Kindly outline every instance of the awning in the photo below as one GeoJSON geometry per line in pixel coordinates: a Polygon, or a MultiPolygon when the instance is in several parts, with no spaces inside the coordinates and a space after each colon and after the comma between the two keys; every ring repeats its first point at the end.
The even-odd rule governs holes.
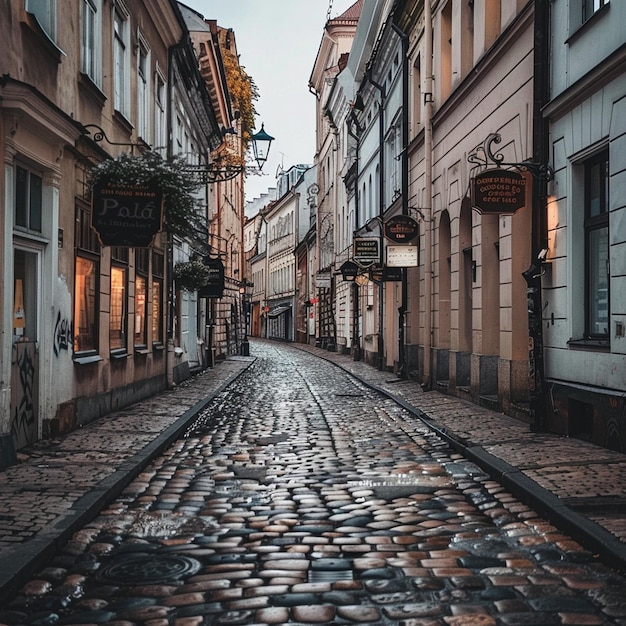
{"type": "Polygon", "coordinates": [[[268,312],[268,316],[271,317],[277,317],[283,314],[284,314],[292,308],[289,306],[279,306],[275,308],[268,312]]]}

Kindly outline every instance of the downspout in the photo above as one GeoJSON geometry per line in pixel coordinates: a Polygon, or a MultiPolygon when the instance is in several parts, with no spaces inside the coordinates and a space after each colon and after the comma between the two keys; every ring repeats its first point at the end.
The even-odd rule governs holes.
{"type": "MultiPolygon", "coordinates": [[[[353,360],[357,361],[361,359],[361,338],[359,334],[359,325],[358,321],[360,312],[359,291],[359,286],[355,279],[352,285],[353,313],[352,326],[353,354],[353,360]]],[[[352,124],[356,125],[357,131],[359,131],[360,127],[353,110],[347,121],[347,126],[348,134],[356,140],[356,153],[354,177],[355,184],[354,197],[355,225],[359,223],[359,205],[358,182],[359,168],[358,170],[359,156],[359,135],[352,130],[352,124]]]]}
{"type": "MultiPolygon", "coordinates": [[[[548,249],[547,196],[548,177],[540,174],[534,177],[532,204],[532,229],[531,266],[523,275],[527,282],[527,290],[529,306],[529,334],[533,341],[529,356],[532,362],[530,393],[531,429],[535,432],[542,432],[546,431],[547,399],[545,389],[544,374],[541,269],[540,251],[548,249]]],[[[549,0],[536,0],[534,4],[534,65],[533,138],[533,160],[541,166],[547,165],[549,160],[549,121],[543,116],[542,109],[549,101],[550,91],[549,61],[550,57],[549,35],[550,31],[551,7],[549,0]]]]}
{"type": "MultiPolygon", "coordinates": [[[[409,187],[408,182],[408,156],[407,151],[409,140],[408,126],[409,118],[408,104],[409,96],[408,46],[408,35],[398,26],[392,22],[391,26],[401,40],[402,44],[402,146],[401,161],[402,181],[401,185],[402,203],[402,215],[409,215],[408,202],[409,187]]],[[[399,317],[398,324],[399,373],[401,377],[407,377],[405,337],[405,318],[408,305],[408,287],[407,268],[402,268],[401,299],[401,304],[398,310],[399,317]]]]}
{"type": "Polygon", "coordinates": [[[432,60],[433,50],[431,0],[424,0],[424,48],[425,80],[424,103],[424,200],[423,204],[426,226],[424,234],[424,310],[423,365],[422,387],[426,390],[432,389],[432,285],[433,281],[432,262],[432,230],[434,223],[432,213],[432,148],[433,82],[433,65],[432,60]]]}
{"type": "MultiPolygon", "coordinates": [[[[166,232],[167,298],[166,345],[166,357],[165,362],[167,387],[171,389],[174,385],[174,377],[173,373],[174,363],[174,330],[175,308],[175,299],[173,273],[173,236],[170,232],[166,232]]],[[[167,127],[167,157],[170,161],[173,156],[173,123],[172,119],[174,84],[175,79],[174,64],[175,52],[184,45],[179,43],[168,48],[168,68],[167,99],[168,104],[167,127]]]]}
{"type": "MultiPolygon", "coordinates": [[[[365,75],[365,79],[369,81],[379,92],[381,97],[379,115],[379,220],[379,226],[381,230],[381,239],[382,237],[382,223],[384,212],[385,203],[384,184],[384,167],[385,163],[384,152],[384,121],[385,99],[386,96],[384,86],[376,82],[372,77],[370,68],[365,75]]],[[[378,312],[379,323],[378,334],[378,348],[379,362],[378,367],[381,371],[385,368],[384,345],[383,335],[384,329],[383,318],[384,320],[384,304],[383,300],[384,288],[382,281],[379,285],[378,312]]]]}

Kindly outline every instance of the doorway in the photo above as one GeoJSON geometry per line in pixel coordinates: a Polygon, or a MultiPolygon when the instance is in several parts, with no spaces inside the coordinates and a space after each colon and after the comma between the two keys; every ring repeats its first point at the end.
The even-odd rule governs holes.
{"type": "Polygon", "coordinates": [[[35,442],[39,437],[38,409],[39,381],[39,310],[40,252],[16,248],[14,252],[13,305],[11,369],[11,430],[15,446],[17,450],[35,442]]]}

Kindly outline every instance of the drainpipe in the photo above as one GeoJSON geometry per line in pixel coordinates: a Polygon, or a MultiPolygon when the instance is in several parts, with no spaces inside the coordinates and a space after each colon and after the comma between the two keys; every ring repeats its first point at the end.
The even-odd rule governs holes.
{"type": "MultiPolygon", "coordinates": [[[[402,146],[401,161],[402,181],[401,185],[402,203],[402,215],[409,215],[408,202],[408,156],[407,151],[409,140],[408,126],[409,118],[408,104],[409,96],[408,46],[408,36],[393,21],[391,25],[396,34],[400,37],[402,44],[402,146]]],[[[408,303],[408,289],[407,268],[402,268],[401,299],[401,304],[398,310],[399,317],[398,322],[399,362],[400,376],[407,377],[405,337],[405,319],[408,303]]]]}
{"type": "Polygon", "coordinates": [[[424,103],[424,200],[423,204],[426,226],[424,235],[424,308],[423,367],[422,386],[426,391],[432,388],[432,289],[433,278],[432,265],[432,228],[434,224],[432,213],[432,126],[434,87],[432,58],[433,52],[431,0],[424,0],[424,30],[425,80],[424,103]]]}
{"type": "MultiPolygon", "coordinates": [[[[361,130],[353,110],[347,121],[347,126],[348,134],[356,140],[356,153],[354,178],[355,182],[354,204],[355,218],[355,225],[359,223],[359,205],[358,182],[358,175],[359,171],[358,167],[359,143],[359,133],[361,130]],[[352,130],[352,124],[356,125],[357,133],[352,130]]],[[[352,286],[353,312],[352,326],[353,350],[353,360],[357,361],[361,359],[361,338],[359,334],[359,324],[358,322],[360,309],[359,296],[359,286],[355,279],[352,286]]]]}
{"type": "MultiPolygon", "coordinates": [[[[385,99],[386,96],[384,86],[376,82],[372,77],[370,68],[364,78],[371,83],[379,92],[381,97],[380,101],[379,118],[379,214],[379,226],[381,230],[381,243],[382,241],[382,227],[385,203],[384,182],[384,167],[385,163],[384,152],[384,121],[385,99]]],[[[382,281],[379,285],[378,312],[379,323],[378,334],[378,347],[379,361],[378,368],[382,370],[385,366],[384,349],[384,341],[383,337],[384,327],[383,321],[384,317],[384,304],[383,300],[384,288],[382,281]]]]}
{"type": "MultiPolygon", "coordinates": [[[[546,431],[547,401],[544,378],[542,306],[541,285],[541,250],[548,250],[547,199],[547,189],[548,177],[540,174],[534,177],[532,204],[532,230],[531,267],[522,274],[526,280],[529,308],[529,334],[532,339],[532,346],[529,352],[530,368],[530,408],[532,420],[531,429],[535,432],[542,432],[546,431]]],[[[534,4],[534,59],[533,146],[533,161],[541,165],[546,165],[549,160],[549,123],[542,113],[542,109],[549,100],[549,59],[550,52],[549,39],[551,12],[549,0],[537,0],[534,4]]]]}

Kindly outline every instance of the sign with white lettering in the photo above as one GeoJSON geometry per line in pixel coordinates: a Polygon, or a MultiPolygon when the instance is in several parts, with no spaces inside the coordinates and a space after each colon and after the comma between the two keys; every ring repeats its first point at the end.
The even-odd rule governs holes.
{"type": "Polygon", "coordinates": [[[495,169],[482,172],[474,177],[471,184],[472,196],[472,207],[481,213],[490,214],[512,214],[525,206],[526,186],[526,179],[521,173],[513,171],[500,169],[495,169]]]}
{"type": "Polygon", "coordinates": [[[223,262],[219,259],[210,259],[210,258],[203,261],[209,270],[209,277],[207,285],[201,288],[198,292],[198,297],[217,298],[221,298],[225,289],[225,268],[223,262]]]}
{"type": "Polygon", "coordinates": [[[367,268],[376,263],[380,263],[381,258],[380,249],[380,239],[376,237],[362,237],[353,239],[353,261],[363,268],[367,268]]]}
{"type": "Polygon", "coordinates": [[[97,233],[102,246],[142,247],[149,247],[154,237],[162,227],[162,193],[157,189],[144,185],[117,185],[112,182],[99,185],[95,185],[92,194],[92,226],[97,233]]]}

